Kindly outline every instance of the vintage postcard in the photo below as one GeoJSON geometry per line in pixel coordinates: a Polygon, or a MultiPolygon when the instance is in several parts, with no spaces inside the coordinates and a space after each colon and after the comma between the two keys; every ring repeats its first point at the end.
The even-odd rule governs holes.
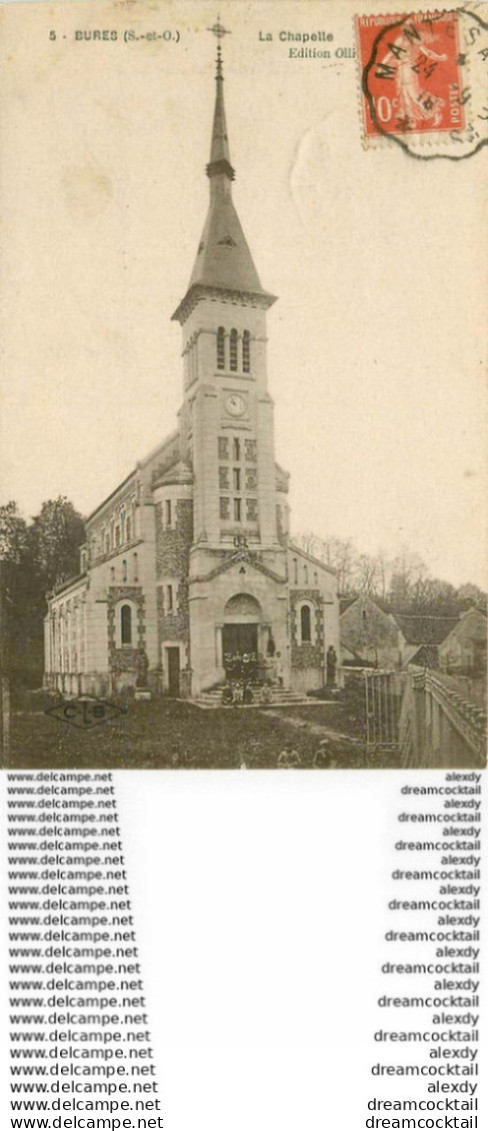
{"type": "Polygon", "coordinates": [[[486,765],[486,251],[484,217],[488,128],[488,9],[479,4],[443,9],[383,9],[375,0],[187,2],[96,3],[5,4],[0,11],[0,138],[2,401],[1,597],[3,766],[11,767],[391,769],[486,765]]]}

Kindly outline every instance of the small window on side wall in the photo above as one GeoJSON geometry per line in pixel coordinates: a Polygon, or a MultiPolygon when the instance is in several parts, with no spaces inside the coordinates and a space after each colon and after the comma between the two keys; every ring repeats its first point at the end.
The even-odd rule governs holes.
{"type": "Polygon", "coordinates": [[[300,612],[300,618],[301,640],[302,643],[311,643],[311,608],[307,605],[303,605],[300,612]]]}
{"type": "Polygon", "coordinates": [[[172,524],[172,501],[168,498],[165,502],[165,525],[169,528],[172,524]]]}
{"type": "Polygon", "coordinates": [[[232,329],[230,333],[230,371],[237,371],[238,365],[238,335],[236,329],[232,329]]]}
{"type": "Polygon", "coordinates": [[[217,368],[221,370],[225,368],[225,331],[223,327],[219,327],[217,333],[217,368]]]}
{"type": "Polygon", "coordinates": [[[128,605],[122,605],[120,612],[121,644],[124,645],[132,645],[132,608],[128,605]]]}
{"type": "Polygon", "coordinates": [[[249,331],[245,330],[243,334],[242,345],[242,351],[243,373],[249,373],[251,368],[250,363],[250,335],[249,331]]]}

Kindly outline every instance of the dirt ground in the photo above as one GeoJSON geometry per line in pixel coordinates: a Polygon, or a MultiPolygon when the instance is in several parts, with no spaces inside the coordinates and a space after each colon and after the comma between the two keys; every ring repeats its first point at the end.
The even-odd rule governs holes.
{"type": "Polygon", "coordinates": [[[113,718],[90,730],[80,730],[45,712],[60,700],[41,692],[25,694],[12,705],[10,750],[3,766],[13,769],[62,768],[158,769],[173,768],[258,768],[397,768],[397,760],[390,754],[367,754],[364,744],[364,710],[359,692],[343,694],[333,701],[289,708],[241,709],[235,707],[203,710],[192,703],[166,699],[120,703],[123,710],[113,718]]]}

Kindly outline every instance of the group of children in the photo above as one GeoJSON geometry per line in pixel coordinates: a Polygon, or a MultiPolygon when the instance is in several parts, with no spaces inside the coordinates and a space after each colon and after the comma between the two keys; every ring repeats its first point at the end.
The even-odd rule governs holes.
{"type": "Polygon", "coordinates": [[[246,653],[226,654],[224,660],[226,675],[226,681],[222,693],[222,702],[224,706],[248,705],[254,702],[265,703],[271,701],[271,693],[270,688],[273,682],[282,683],[281,669],[278,674],[278,663],[271,661],[274,670],[268,672],[268,678],[258,682],[258,658],[255,652],[246,653]]]}

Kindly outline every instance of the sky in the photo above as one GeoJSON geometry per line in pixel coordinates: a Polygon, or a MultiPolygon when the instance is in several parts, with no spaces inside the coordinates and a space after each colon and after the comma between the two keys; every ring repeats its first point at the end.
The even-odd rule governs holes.
{"type": "MultiPolygon", "coordinates": [[[[352,539],[360,551],[395,556],[404,545],[421,555],[434,575],[458,584],[469,580],[485,586],[486,423],[484,326],[487,258],[482,237],[486,151],[462,162],[414,161],[387,141],[367,150],[362,146],[358,61],[335,57],[335,50],[355,47],[351,3],[249,4],[236,0],[220,8],[224,26],[225,95],[232,161],[236,169],[234,198],[263,286],[280,297],[268,316],[269,387],[275,402],[276,458],[291,474],[292,531],[352,539]],[[279,31],[332,33],[331,59],[292,59],[279,31]]],[[[3,295],[2,496],[16,499],[26,517],[36,514],[45,499],[64,494],[87,515],[174,426],[183,395],[180,328],[170,317],[186,290],[206,214],[215,42],[207,30],[215,21],[215,5],[186,3],[125,5],[82,3],[4,7],[1,30],[7,63],[0,78],[2,100],[0,198],[4,232],[0,263],[3,295]],[[75,39],[75,31],[117,30],[117,40],[75,39]],[[137,34],[172,32],[173,40],[123,38],[127,29],[137,34]]]]}

